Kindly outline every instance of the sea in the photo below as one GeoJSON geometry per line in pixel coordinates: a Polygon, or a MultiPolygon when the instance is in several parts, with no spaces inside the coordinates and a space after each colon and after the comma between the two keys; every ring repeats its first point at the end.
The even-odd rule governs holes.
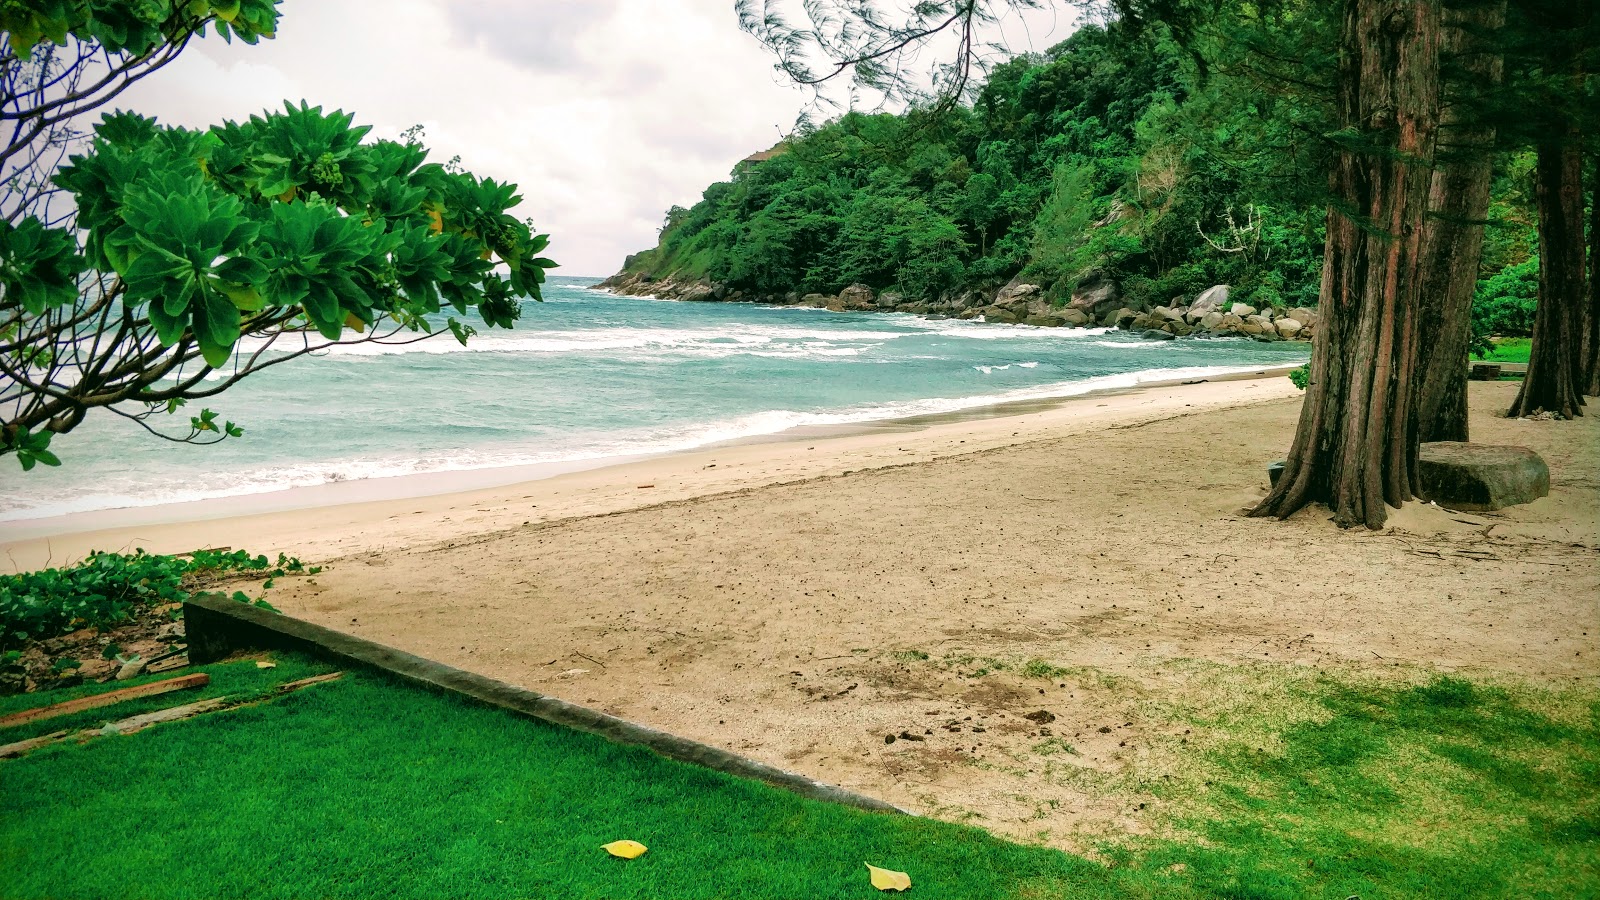
{"type": "Polygon", "coordinates": [[[502,483],[614,462],[774,436],[816,426],[836,427],[985,409],[1013,401],[1045,400],[1169,379],[1190,379],[1302,363],[1308,345],[1231,339],[1146,340],[1114,329],[1043,328],[917,316],[730,303],[694,303],[612,295],[596,287],[599,279],[554,277],[542,302],[526,302],[515,330],[484,328],[464,346],[448,335],[402,346],[344,345],[259,372],[225,392],[151,423],[175,431],[204,405],[243,428],[245,435],[205,447],[161,441],[130,422],[100,410],[52,445],[63,466],[22,472],[14,457],[0,458],[0,526],[69,514],[287,491],[292,488],[450,472],[505,473],[502,483]]]}

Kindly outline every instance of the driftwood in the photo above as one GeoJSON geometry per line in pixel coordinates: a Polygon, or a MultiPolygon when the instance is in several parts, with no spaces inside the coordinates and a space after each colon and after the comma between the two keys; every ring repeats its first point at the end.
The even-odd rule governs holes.
{"type": "Polygon", "coordinates": [[[204,673],[199,673],[85,697],[19,712],[0,718],[0,729],[106,706],[133,699],[158,695],[180,690],[202,687],[210,683],[210,676],[204,673]]]}

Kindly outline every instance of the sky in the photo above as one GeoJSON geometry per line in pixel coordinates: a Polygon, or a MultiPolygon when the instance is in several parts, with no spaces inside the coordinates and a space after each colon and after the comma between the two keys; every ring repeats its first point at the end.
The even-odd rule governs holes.
{"type": "MultiPolygon", "coordinates": [[[[738,28],[732,0],[283,0],[278,37],[253,47],[209,37],[120,97],[116,103],[171,124],[202,128],[226,119],[242,119],[292,98],[352,113],[378,137],[393,138],[418,123],[435,162],[459,156],[466,171],[519,185],[525,201],[515,213],[553,236],[549,255],[563,265],[554,274],[604,276],[619,270],[625,255],[653,246],[666,209],[692,205],[709,183],[726,179],[735,162],[778,141],[812,98],[772,69],[773,57],[738,28]]],[[[1065,38],[1071,27],[1065,14],[1044,10],[1004,21],[993,37],[1016,49],[1043,49],[1065,38]]]]}

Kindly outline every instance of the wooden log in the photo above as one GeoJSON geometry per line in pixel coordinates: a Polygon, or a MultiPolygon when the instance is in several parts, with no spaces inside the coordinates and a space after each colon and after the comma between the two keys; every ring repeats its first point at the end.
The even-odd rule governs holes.
{"type": "Polygon", "coordinates": [[[175,691],[206,686],[210,681],[210,676],[203,672],[90,696],[23,711],[0,718],[0,729],[106,706],[133,699],[154,696],[175,691]]]}
{"type": "Polygon", "coordinates": [[[189,718],[200,714],[225,708],[235,704],[228,697],[222,697],[169,708],[135,716],[105,725],[97,733],[104,735],[116,734],[129,735],[154,725],[189,718]]]}

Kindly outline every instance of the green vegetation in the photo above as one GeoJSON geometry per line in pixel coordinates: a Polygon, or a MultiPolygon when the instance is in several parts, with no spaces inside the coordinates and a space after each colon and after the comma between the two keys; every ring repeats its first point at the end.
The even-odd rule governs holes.
{"type": "MultiPolygon", "coordinates": [[[[30,641],[45,640],[83,628],[105,629],[121,624],[153,606],[181,603],[204,580],[231,574],[249,574],[269,579],[289,574],[316,574],[321,567],[305,567],[300,560],[280,554],[275,563],[264,555],[253,556],[243,551],[201,550],[184,557],[149,554],[141,549],[130,555],[94,552],[75,566],[11,575],[0,575],[0,651],[9,651],[30,641]]],[[[235,592],[235,599],[251,602],[242,592],[235,592]]]]}
{"type": "Polygon", "coordinates": [[[1498,338],[1493,340],[1491,346],[1487,351],[1476,354],[1481,359],[1492,362],[1526,363],[1530,360],[1531,348],[1531,338],[1498,338]]]}
{"type": "MultiPolygon", "coordinates": [[[[1267,308],[1316,304],[1323,256],[1326,174],[1333,145],[1310,136],[1332,133],[1332,95],[1321,89],[1332,69],[1338,30],[1332,7],[1295,4],[1278,16],[1258,17],[1248,5],[1225,5],[1186,51],[1157,23],[1088,25],[1045,53],[1022,55],[994,68],[970,105],[898,115],[849,113],[821,127],[799,129],[766,160],[739,164],[729,182],[710,185],[700,203],[668,212],[657,247],[629,258],[624,272],[699,278],[758,294],[833,293],[854,282],[927,300],[966,289],[990,290],[1019,274],[1062,302],[1081,284],[1114,279],[1131,307],[1191,298],[1213,284],[1232,284],[1232,299],[1267,308]]],[[[1494,334],[1527,334],[1519,299],[1534,250],[1530,153],[1504,158],[1495,187],[1479,302],[1494,334]]]]}
{"type": "MultiPolygon", "coordinates": [[[[339,342],[411,337],[448,330],[464,343],[474,330],[450,315],[475,310],[489,326],[511,327],[525,298],[539,299],[548,239],[506,212],[522,202],[516,187],[429,162],[416,129],[402,141],[365,141],[370,130],[348,114],[300,104],[202,130],[168,127],[131,112],[114,112],[92,125],[88,117],[134,80],[154,72],[208,30],[253,44],[277,31],[277,0],[107,0],[93,3],[0,4],[0,20],[11,46],[0,62],[0,117],[15,124],[1,158],[8,216],[0,225],[0,363],[8,377],[0,386],[0,455],[15,454],[23,468],[61,464],[50,439],[75,427],[91,408],[107,408],[148,427],[152,416],[176,414],[189,399],[212,396],[220,386],[205,377],[216,369],[223,388],[258,369],[339,342]],[[246,333],[270,344],[285,335],[284,356],[236,351],[246,333]],[[56,96],[62,83],[76,86],[64,97],[56,96]]],[[[243,429],[205,409],[190,418],[184,440],[207,442],[242,435],[243,429]]]]}
{"type": "MultiPolygon", "coordinates": [[[[343,678],[250,707],[80,745],[59,745],[0,765],[0,863],[8,873],[6,896],[123,896],[134,883],[142,896],[203,897],[257,896],[863,897],[871,895],[862,861],[910,872],[917,897],[1157,897],[1344,898],[1349,896],[1557,898],[1600,891],[1600,704],[1584,689],[1557,695],[1443,678],[1414,686],[1301,675],[1246,716],[1193,717],[1192,776],[1145,786],[1144,797],[1178,809],[1179,834],[1115,841],[1100,848],[1103,863],[1003,841],[963,825],[849,810],[659,758],[652,754],[352,671],[343,678]],[[629,863],[607,857],[598,846],[623,838],[642,841],[650,852],[629,863]],[[1307,714],[1282,717],[1280,700],[1307,714]]],[[[214,666],[207,694],[254,695],[327,667],[280,656],[277,669],[259,670],[252,661],[214,666]]],[[[90,720],[118,719],[149,699],[84,714],[90,720]]],[[[1070,764],[1072,749],[1058,740],[1047,748],[1052,758],[1070,764]]]]}

